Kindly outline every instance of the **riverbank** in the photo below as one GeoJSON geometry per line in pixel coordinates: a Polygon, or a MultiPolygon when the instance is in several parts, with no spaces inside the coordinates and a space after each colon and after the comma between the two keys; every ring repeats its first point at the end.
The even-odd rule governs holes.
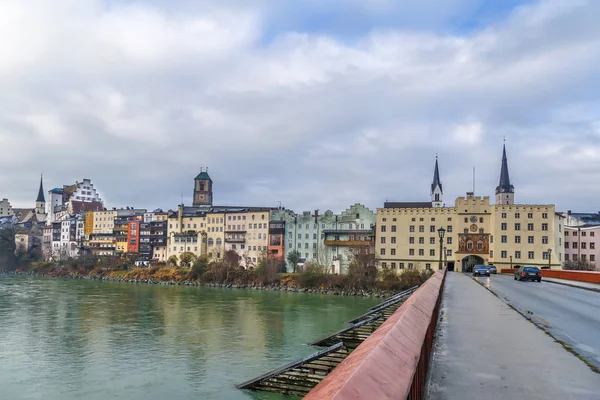
{"type": "MultiPolygon", "coordinates": [[[[400,290],[359,289],[326,287],[328,288],[308,287],[296,287],[292,285],[270,284],[267,285],[255,283],[244,284],[232,283],[207,283],[194,280],[161,280],[150,278],[129,278],[120,276],[90,275],[83,275],[75,273],[70,273],[66,271],[47,273],[40,273],[32,271],[6,271],[0,270],[0,275],[11,275],[84,280],[101,281],[136,284],[189,286],[253,290],[291,292],[340,296],[359,296],[381,298],[389,297],[397,293],[400,290]]],[[[288,275],[286,282],[291,282],[288,275]]]]}

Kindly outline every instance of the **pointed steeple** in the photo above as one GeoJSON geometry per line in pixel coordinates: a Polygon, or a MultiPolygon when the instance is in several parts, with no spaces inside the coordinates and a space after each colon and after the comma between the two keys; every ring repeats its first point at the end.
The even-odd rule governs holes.
{"type": "Polygon", "coordinates": [[[435,164],[433,181],[431,187],[431,193],[433,193],[437,185],[438,187],[439,185],[440,191],[443,191],[442,186],[439,175],[438,157],[436,154],[436,159],[435,164]]]}
{"type": "Polygon", "coordinates": [[[440,178],[437,153],[436,155],[436,159],[434,171],[434,175],[433,180],[431,186],[431,191],[430,193],[432,205],[434,207],[442,207],[443,203],[443,193],[442,184],[440,178]]]}
{"type": "Polygon", "coordinates": [[[514,193],[514,186],[510,182],[506,152],[506,147],[504,143],[503,148],[503,152],[501,170],[500,178],[498,187],[496,189],[496,194],[503,193],[514,193]]]}
{"type": "Polygon", "coordinates": [[[514,204],[514,187],[510,181],[506,151],[506,146],[504,142],[503,147],[503,152],[501,170],[499,184],[496,189],[496,204],[510,205],[514,204]]]}
{"type": "Polygon", "coordinates": [[[37,198],[36,203],[45,203],[45,199],[43,187],[43,176],[42,174],[40,181],[40,185],[38,194],[37,198]]]}

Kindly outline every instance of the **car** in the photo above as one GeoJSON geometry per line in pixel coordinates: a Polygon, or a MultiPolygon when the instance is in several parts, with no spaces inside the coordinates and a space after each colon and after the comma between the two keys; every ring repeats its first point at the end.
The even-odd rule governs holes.
{"type": "Polygon", "coordinates": [[[492,265],[489,265],[488,268],[491,274],[497,274],[497,270],[496,266],[492,265]]]}
{"type": "Polygon", "coordinates": [[[475,265],[473,269],[473,276],[480,276],[484,275],[489,277],[490,276],[490,272],[488,267],[484,265],[475,265]]]}
{"type": "Polygon", "coordinates": [[[541,282],[542,276],[540,269],[538,267],[530,266],[523,266],[516,271],[514,276],[514,280],[522,281],[527,280],[541,282]]]}

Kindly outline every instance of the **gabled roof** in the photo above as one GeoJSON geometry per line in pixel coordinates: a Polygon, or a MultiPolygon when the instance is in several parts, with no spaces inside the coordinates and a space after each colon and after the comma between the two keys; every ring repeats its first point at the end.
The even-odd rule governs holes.
{"type": "Polygon", "coordinates": [[[385,202],[384,204],[384,208],[432,208],[432,203],[430,202],[385,202]]]}
{"type": "Polygon", "coordinates": [[[203,171],[196,176],[195,180],[210,180],[211,182],[211,179],[207,172],[203,171]]]}
{"type": "Polygon", "coordinates": [[[501,169],[501,173],[498,187],[496,189],[496,194],[503,193],[514,193],[514,186],[510,182],[506,153],[506,148],[504,143],[503,148],[503,153],[501,169]]]}

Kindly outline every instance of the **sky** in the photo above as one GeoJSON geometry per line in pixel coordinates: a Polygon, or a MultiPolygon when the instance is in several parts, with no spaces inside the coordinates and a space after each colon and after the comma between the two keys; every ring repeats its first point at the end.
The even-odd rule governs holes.
{"type": "Polygon", "coordinates": [[[282,206],[299,211],[320,209],[338,212],[357,202],[374,209],[386,201],[427,201],[437,153],[447,206],[472,189],[473,166],[476,170],[476,195],[493,197],[499,178],[504,137],[516,203],[556,204],[559,211],[600,211],[600,72],[600,1],[594,0],[255,0],[3,0],[0,4],[0,166],[0,198],[8,198],[14,207],[33,207],[42,173],[46,190],[90,178],[108,206],[175,209],[180,202],[191,204],[194,177],[206,166],[214,182],[215,205],[282,206]]]}

